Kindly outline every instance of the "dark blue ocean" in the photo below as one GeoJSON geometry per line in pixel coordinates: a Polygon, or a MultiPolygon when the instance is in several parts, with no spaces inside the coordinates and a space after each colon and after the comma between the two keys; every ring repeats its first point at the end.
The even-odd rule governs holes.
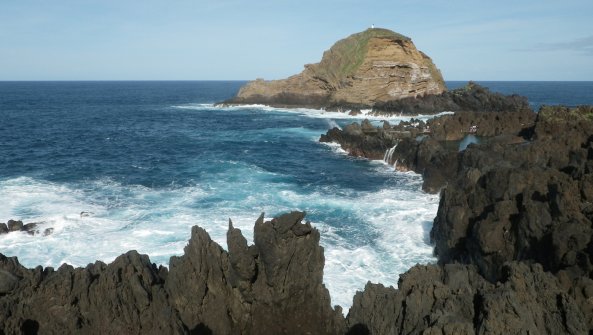
{"type": "MultiPolygon", "coordinates": [[[[41,229],[54,228],[53,234],[45,236],[16,233],[0,236],[0,253],[18,258],[25,265],[57,266],[66,262],[80,267],[96,260],[110,261],[130,248],[148,254],[155,263],[167,265],[169,256],[181,254],[190,234],[190,227],[197,224],[206,229],[217,242],[226,247],[225,236],[229,217],[251,241],[253,224],[262,211],[268,218],[290,210],[305,210],[310,221],[321,231],[326,260],[325,279],[334,303],[348,307],[355,290],[361,289],[368,280],[395,285],[399,274],[415,264],[434,261],[428,235],[438,204],[438,196],[425,194],[420,190],[421,178],[413,173],[395,173],[393,168],[379,161],[371,162],[346,156],[339,148],[318,143],[319,136],[335,125],[343,126],[358,119],[343,114],[303,109],[290,110],[256,106],[217,108],[212,104],[233,96],[244,82],[0,82],[0,222],[15,219],[40,223],[41,229]]],[[[593,82],[483,82],[495,91],[527,95],[535,109],[542,104],[593,104],[593,82]]],[[[465,83],[449,82],[448,87],[453,88],[465,83]]],[[[404,119],[396,116],[391,122],[404,119]]]]}

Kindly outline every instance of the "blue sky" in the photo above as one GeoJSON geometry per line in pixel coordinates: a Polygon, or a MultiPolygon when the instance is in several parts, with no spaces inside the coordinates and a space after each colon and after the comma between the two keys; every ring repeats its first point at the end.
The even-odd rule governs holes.
{"type": "Polygon", "coordinates": [[[441,70],[446,80],[593,80],[593,0],[492,1],[446,0],[407,1],[311,0],[294,1],[276,0],[168,0],[58,0],[52,1],[0,0],[0,80],[177,80],[278,79],[300,72],[304,64],[318,62],[323,52],[336,41],[372,25],[387,28],[411,37],[418,48],[428,54],[441,70]]]}

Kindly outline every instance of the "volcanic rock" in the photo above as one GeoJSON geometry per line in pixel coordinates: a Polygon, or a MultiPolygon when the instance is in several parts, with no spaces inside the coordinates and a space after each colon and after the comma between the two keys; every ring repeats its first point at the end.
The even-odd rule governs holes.
{"type": "MultiPolygon", "coordinates": [[[[320,137],[320,142],[337,142],[349,155],[371,159],[382,159],[399,171],[415,171],[423,176],[423,190],[430,193],[436,193],[456,175],[458,165],[459,141],[469,135],[502,145],[525,143],[525,137],[531,136],[536,116],[529,108],[527,102],[515,96],[504,96],[490,91],[474,83],[470,83],[466,87],[450,92],[450,97],[457,97],[455,108],[479,108],[479,111],[459,110],[453,113],[439,116],[426,122],[414,120],[393,126],[386,122],[380,127],[373,127],[368,120],[364,120],[359,126],[356,122],[342,129],[334,128],[320,137]]],[[[417,100],[429,99],[433,98],[425,97],[417,100]]]]}
{"type": "Polygon", "coordinates": [[[476,264],[487,279],[494,280],[501,277],[500,268],[506,261],[532,259],[541,263],[546,270],[554,271],[573,266],[580,267],[587,272],[591,269],[588,247],[592,234],[590,211],[590,182],[593,178],[592,150],[593,144],[593,119],[589,119],[591,109],[552,109],[545,106],[538,114],[531,141],[522,145],[503,146],[496,144],[469,147],[462,156],[458,174],[441,194],[441,201],[432,232],[439,261],[446,263],[457,260],[476,264]]]}
{"type": "Polygon", "coordinates": [[[293,212],[264,223],[263,214],[255,224],[254,245],[249,246],[239,230],[230,225],[227,236],[229,248],[228,252],[212,241],[206,232],[197,226],[192,228],[192,234],[183,256],[171,258],[169,269],[153,265],[147,256],[131,251],[117,258],[109,265],[98,262],[79,269],[63,264],[57,271],[52,268],[25,269],[15,257],[10,258],[0,255],[0,330],[7,334],[59,333],[64,334],[270,334],[339,334],[345,331],[344,319],[340,308],[332,309],[328,292],[322,282],[324,260],[323,250],[319,245],[319,232],[308,223],[301,223],[305,213],[293,212]]]}
{"type": "Polygon", "coordinates": [[[371,159],[382,159],[386,151],[394,145],[399,140],[397,135],[380,127],[376,128],[372,126],[368,120],[364,120],[361,124],[355,123],[346,126],[343,130],[336,127],[328,131],[326,135],[321,135],[320,142],[333,142],[340,143],[343,149],[349,153],[349,155],[357,157],[363,157],[371,159]]]}
{"type": "Polygon", "coordinates": [[[564,288],[585,315],[588,329],[593,329],[593,301],[587,297],[593,293],[590,275],[593,271],[593,227],[593,208],[591,204],[593,173],[593,108],[583,107],[570,109],[562,107],[541,107],[529,142],[517,145],[506,145],[492,144],[469,147],[462,155],[458,172],[441,194],[441,201],[431,234],[440,264],[458,262],[476,265],[480,274],[492,282],[505,278],[504,264],[510,261],[536,262],[542,265],[544,270],[556,275],[564,288]]]}
{"type": "Polygon", "coordinates": [[[15,231],[19,231],[23,230],[23,226],[24,226],[22,221],[9,220],[7,223],[8,231],[12,232],[15,231]]]}
{"type": "Polygon", "coordinates": [[[522,109],[517,111],[482,112],[464,111],[455,112],[453,115],[445,115],[428,121],[427,123],[431,130],[431,137],[438,141],[459,141],[469,134],[480,137],[514,136],[518,136],[533,126],[537,114],[529,109],[522,109]]]}
{"type": "Polygon", "coordinates": [[[357,293],[347,318],[349,330],[348,334],[437,334],[441,335],[476,334],[586,334],[588,329],[585,317],[573,299],[562,287],[559,281],[552,275],[543,271],[541,266],[513,262],[504,265],[505,276],[495,286],[481,277],[475,267],[470,265],[450,264],[443,266],[415,266],[400,277],[397,289],[379,284],[368,283],[363,291],[357,293]]]}
{"type": "MultiPolygon", "coordinates": [[[[7,224],[4,223],[0,223],[0,235],[5,234],[11,232],[20,232],[18,231],[26,232],[30,235],[35,235],[40,233],[39,227],[39,223],[35,222],[25,224],[21,221],[13,220],[9,220],[7,224]]],[[[43,235],[46,236],[53,232],[53,228],[46,228],[43,235]]]]}
{"type": "Polygon", "coordinates": [[[372,113],[381,115],[404,114],[409,115],[434,114],[447,111],[452,112],[462,111],[485,112],[497,112],[530,110],[529,104],[527,98],[517,95],[505,95],[491,91],[487,88],[470,81],[467,85],[454,90],[446,91],[440,94],[434,94],[375,103],[372,113]]]}

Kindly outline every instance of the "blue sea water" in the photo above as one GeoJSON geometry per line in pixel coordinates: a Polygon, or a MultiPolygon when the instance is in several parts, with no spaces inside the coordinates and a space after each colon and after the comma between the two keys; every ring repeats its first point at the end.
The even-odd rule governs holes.
{"type": "MultiPolygon", "coordinates": [[[[421,192],[421,177],[412,173],[400,173],[384,163],[347,157],[338,147],[319,143],[319,136],[333,126],[342,126],[360,119],[343,114],[303,109],[279,109],[262,106],[214,107],[213,103],[232,97],[244,82],[0,82],[0,221],[15,219],[40,223],[40,229],[54,228],[53,234],[46,236],[16,233],[0,236],[0,253],[18,258],[26,266],[44,265],[56,267],[65,262],[77,266],[83,266],[98,259],[108,262],[127,250],[135,249],[150,256],[153,262],[166,265],[170,256],[181,254],[190,234],[190,227],[197,224],[206,229],[215,241],[225,247],[228,218],[252,241],[253,224],[262,211],[268,218],[292,210],[304,210],[314,226],[320,230],[326,258],[324,280],[335,303],[349,308],[354,292],[363,288],[368,280],[395,286],[399,274],[415,264],[434,262],[428,236],[438,205],[438,196],[421,192]],[[92,213],[81,217],[82,211],[92,213]]],[[[568,104],[593,104],[593,83],[568,83],[570,90],[562,83],[496,83],[484,83],[499,92],[526,94],[534,105],[556,101],[568,104]]],[[[406,118],[394,117],[391,122],[406,118]]]]}

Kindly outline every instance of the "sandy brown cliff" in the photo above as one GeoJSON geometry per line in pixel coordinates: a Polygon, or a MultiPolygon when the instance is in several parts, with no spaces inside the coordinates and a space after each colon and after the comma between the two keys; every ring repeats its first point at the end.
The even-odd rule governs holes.
{"type": "Polygon", "coordinates": [[[282,80],[267,81],[260,79],[250,82],[243,87],[235,98],[225,102],[229,104],[265,104],[277,106],[330,107],[372,107],[377,103],[432,94],[439,94],[446,90],[441,74],[429,57],[417,49],[410,38],[386,29],[374,28],[352,35],[334,44],[329,50],[325,52],[321,61],[315,64],[307,64],[301,73],[282,80]]]}

